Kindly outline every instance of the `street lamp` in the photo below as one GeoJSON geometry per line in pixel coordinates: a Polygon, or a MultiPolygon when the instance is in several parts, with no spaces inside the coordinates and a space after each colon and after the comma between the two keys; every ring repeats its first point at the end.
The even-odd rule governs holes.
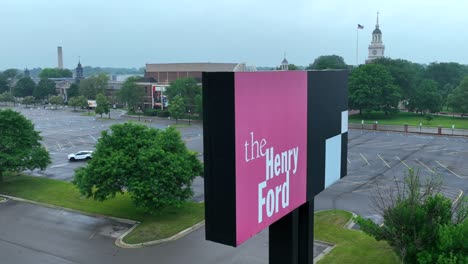
{"type": "Polygon", "coordinates": [[[189,126],[191,123],[191,110],[190,109],[188,110],[189,116],[189,126]]]}
{"type": "Polygon", "coordinates": [[[141,111],[140,107],[138,107],[138,115],[139,119],[137,120],[141,121],[140,117],[141,111]]]}

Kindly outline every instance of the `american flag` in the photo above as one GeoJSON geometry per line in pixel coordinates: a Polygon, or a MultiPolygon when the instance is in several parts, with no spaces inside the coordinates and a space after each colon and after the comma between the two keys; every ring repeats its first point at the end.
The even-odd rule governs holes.
{"type": "Polygon", "coordinates": [[[359,24],[357,26],[358,29],[364,29],[364,26],[363,26],[359,24]]]}

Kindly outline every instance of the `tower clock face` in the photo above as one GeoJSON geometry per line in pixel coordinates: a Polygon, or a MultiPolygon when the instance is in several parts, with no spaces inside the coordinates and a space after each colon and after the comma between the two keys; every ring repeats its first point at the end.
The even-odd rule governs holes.
{"type": "Polygon", "coordinates": [[[377,53],[377,50],[373,50],[372,53],[374,55],[378,54],[377,53]]]}

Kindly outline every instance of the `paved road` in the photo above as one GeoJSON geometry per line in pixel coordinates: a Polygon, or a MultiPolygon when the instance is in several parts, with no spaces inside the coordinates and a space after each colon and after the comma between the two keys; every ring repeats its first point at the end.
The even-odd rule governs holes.
{"type": "MultiPolygon", "coordinates": [[[[267,263],[267,232],[262,232],[237,249],[216,244],[204,240],[204,227],[181,239],[170,243],[139,249],[119,249],[113,245],[113,239],[96,231],[102,226],[113,226],[107,220],[91,218],[40,207],[9,201],[0,206],[0,262],[9,264],[30,263],[156,263],[164,264],[181,263],[207,264],[228,263],[267,263]]],[[[317,196],[315,202],[316,210],[335,208],[349,210],[377,220],[381,219],[369,206],[369,200],[377,185],[384,186],[391,184],[394,178],[400,179],[409,166],[420,170],[423,177],[440,173],[445,181],[444,193],[452,199],[457,199],[462,192],[468,192],[468,138],[462,138],[410,135],[395,133],[351,130],[349,134],[348,176],[317,196]]],[[[21,110],[34,121],[44,137],[44,142],[53,155],[53,164],[41,175],[52,178],[70,180],[73,174],[73,169],[86,163],[66,163],[66,154],[84,148],[92,148],[101,131],[114,123],[124,122],[125,118],[118,118],[110,121],[96,119],[67,111],[21,110]],[[63,127],[69,123],[68,129],[63,127]]],[[[189,148],[202,153],[201,125],[194,125],[189,127],[181,127],[180,131],[189,148]]],[[[203,179],[197,178],[194,185],[197,200],[203,199],[203,179]]],[[[160,120],[146,125],[162,128],[173,122],[169,120],[160,120]]],[[[118,112],[111,115],[118,117],[118,112]]]]}

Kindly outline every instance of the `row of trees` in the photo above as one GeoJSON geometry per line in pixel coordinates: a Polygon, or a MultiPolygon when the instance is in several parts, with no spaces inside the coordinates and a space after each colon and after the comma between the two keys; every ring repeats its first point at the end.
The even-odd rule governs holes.
{"type": "Polygon", "coordinates": [[[468,65],[463,65],[456,63],[439,63],[435,62],[428,65],[423,65],[400,59],[380,58],[373,61],[369,64],[361,65],[356,68],[346,64],[341,56],[333,55],[319,57],[305,69],[317,70],[330,69],[350,69],[349,92],[349,103],[351,108],[367,111],[382,111],[387,114],[397,111],[399,102],[406,102],[405,107],[412,111],[421,112],[439,112],[445,107],[451,107],[454,112],[468,113],[468,96],[465,96],[468,92],[468,65]]]}

